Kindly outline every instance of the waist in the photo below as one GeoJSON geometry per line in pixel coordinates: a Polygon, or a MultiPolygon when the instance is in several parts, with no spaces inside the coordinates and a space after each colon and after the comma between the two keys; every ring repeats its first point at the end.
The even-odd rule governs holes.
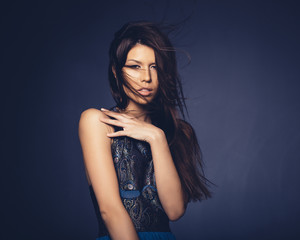
{"type": "MultiPolygon", "coordinates": [[[[170,232],[169,221],[168,217],[164,211],[159,201],[158,197],[152,198],[147,198],[142,194],[137,197],[122,197],[131,193],[127,192],[126,194],[122,194],[121,198],[122,202],[130,217],[135,227],[136,231],[141,232],[170,232]]],[[[131,194],[135,194],[134,192],[131,194]]]]}
{"type": "MultiPolygon", "coordinates": [[[[137,232],[170,232],[169,220],[162,207],[156,192],[156,195],[153,187],[147,187],[140,191],[120,191],[121,199],[124,206],[133,222],[134,225],[137,232]]],[[[98,237],[106,236],[108,232],[101,215],[97,201],[92,186],[90,186],[90,192],[92,200],[95,210],[98,222],[98,237]]]]}

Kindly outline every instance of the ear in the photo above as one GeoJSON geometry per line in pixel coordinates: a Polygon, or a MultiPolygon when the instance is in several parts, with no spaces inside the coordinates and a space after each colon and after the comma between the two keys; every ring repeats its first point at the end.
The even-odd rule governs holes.
{"type": "Polygon", "coordinates": [[[116,73],[115,68],[116,67],[112,66],[112,71],[114,75],[114,76],[117,80],[116,73]]]}

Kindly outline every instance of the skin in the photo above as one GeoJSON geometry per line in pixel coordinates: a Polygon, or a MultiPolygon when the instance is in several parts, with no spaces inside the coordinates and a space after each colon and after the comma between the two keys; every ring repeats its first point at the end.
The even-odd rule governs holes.
{"type": "Polygon", "coordinates": [[[130,100],[126,110],[137,110],[142,113],[141,107],[145,104],[147,104],[147,99],[150,103],[156,94],[159,85],[158,80],[155,59],[155,54],[152,48],[140,44],[136,44],[129,52],[124,66],[122,70],[125,77],[130,86],[137,90],[141,88],[151,88],[152,92],[150,96],[146,96],[144,99],[131,92],[127,87],[124,87],[124,91],[130,100]]]}
{"type": "MultiPolygon", "coordinates": [[[[184,214],[186,205],[185,204],[184,195],[179,176],[175,167],[165,135],[163,131],[157,127],[151,124],[151,119],[145,114],[143,108],[148,101],[134,94],[124,86],[125,93],[128,95],[129,103],[124,112],[114,112],[102,108],[101,111],[92,108],[84,111],[81,115],[79,123],[79,136],[82,148],[88,182],[92,184],[100,209],[101,215],[109,232],[112,239],[139,239],[131,219],[123,205],[120,196],[118,182],[112,158],[111,149],[111,137],[126,136],[136,139],[148,142],[151,148],[153,160],[158,195],[162,205],[167,215],[171,221],[177,220],[184,214]],[[114,132],[112,125],[122,127],[123,131],[114,132]]],[[[152,88],[151,94],[145,98],[150,101],[154,98],[159,85],[155,65],[155,55],[153,49],[144,45],[137,44],[129,51],[123,71],[129,84],[137,90],[143,87],[152,88]],[[131,65],[136,65],[133,69],[131,65]]]]}

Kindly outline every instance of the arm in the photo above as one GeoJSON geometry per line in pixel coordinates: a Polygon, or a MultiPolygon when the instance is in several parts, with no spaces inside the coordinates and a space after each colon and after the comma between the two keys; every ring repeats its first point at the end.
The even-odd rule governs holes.
{"type": "Polygon", "coordinates": [[[154,167],[155,173],[157,191],[162,205],[170,220],[174,221],[179,219],[184,213],[186,208],[186,201],[184,193],[178,173],[174,164],[174,162],[164,133],[161,129],[157,129],[151,136],[148,141],[150,145],[151,149],[154,167]]]}
{"type": "Polygon", "coordinates": [[[113,112],[107,110],[101,109],[105,114],[116,119],[108,119],[110,118],[101,119],[102,122],[121,127],[125,130],[107,134],[109,137],[128,136],[136,139],[145,141],[150,144],[153,160],[157,189],[160,201],[164,209],[170,220],[174,221],[180,218],[184,214],[186,207],[186,200],[184,192],[182,188],[181,182],[171,155],[167,140],[163,131],[152,124],[133,118],[127,115],[113,112]]]}
{"type": "Polygon", "coordinates": [[[131,219],[123,205],[120,196],[118,182],[111,154],[111,140],[106,136],[108,132],[112,132],[112,128],[103,123],[99,119],[108,117],[96,109],[89,109],[82,112],[79,124],[79,137],[82,149],[85,166],[96,196],[101,215],[112,239],[133,240],[138,238],[137,234],[131,219]]]}

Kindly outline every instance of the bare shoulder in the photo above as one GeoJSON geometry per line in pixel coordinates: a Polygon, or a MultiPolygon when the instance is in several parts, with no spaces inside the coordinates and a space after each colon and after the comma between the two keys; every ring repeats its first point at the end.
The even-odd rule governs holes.
{"type": "Polygon", "coordinates": [[[83,119],[98,119],[100,120],[102,118],[107,118],[107,116],[102,112],[98,109],[94,108],[90,108],[85,110],[81,113],[81,117],[80,120],[83,119]]]}
{"type": "Polygon", "coordinates": [[[91,185],[95,194],[101,213],[106,212],[104,213],[110,212],[116,207],[123,206],[120,197],[118,181],[111,152],[111,138],[107,136],[110,126],[109,126],[100,120],[107,116],[99,110],[94,108],[90,108],[83,111],[81,114],[79,122],[79,139],[81,145],[87,180],[89,185],[91,185]]]}
{"type": "Polygon", "coordinates": [[[102,122],[101,119],[107,118],[109,117],[99,110],[95,108],[91,108],[84,110],[81,114],[79,122],[79,134],[82,129],[90,128],[94,128],[94,129],[103,133],[106,133],[113,132],[113,128],[110,126],[102,122]]]}

